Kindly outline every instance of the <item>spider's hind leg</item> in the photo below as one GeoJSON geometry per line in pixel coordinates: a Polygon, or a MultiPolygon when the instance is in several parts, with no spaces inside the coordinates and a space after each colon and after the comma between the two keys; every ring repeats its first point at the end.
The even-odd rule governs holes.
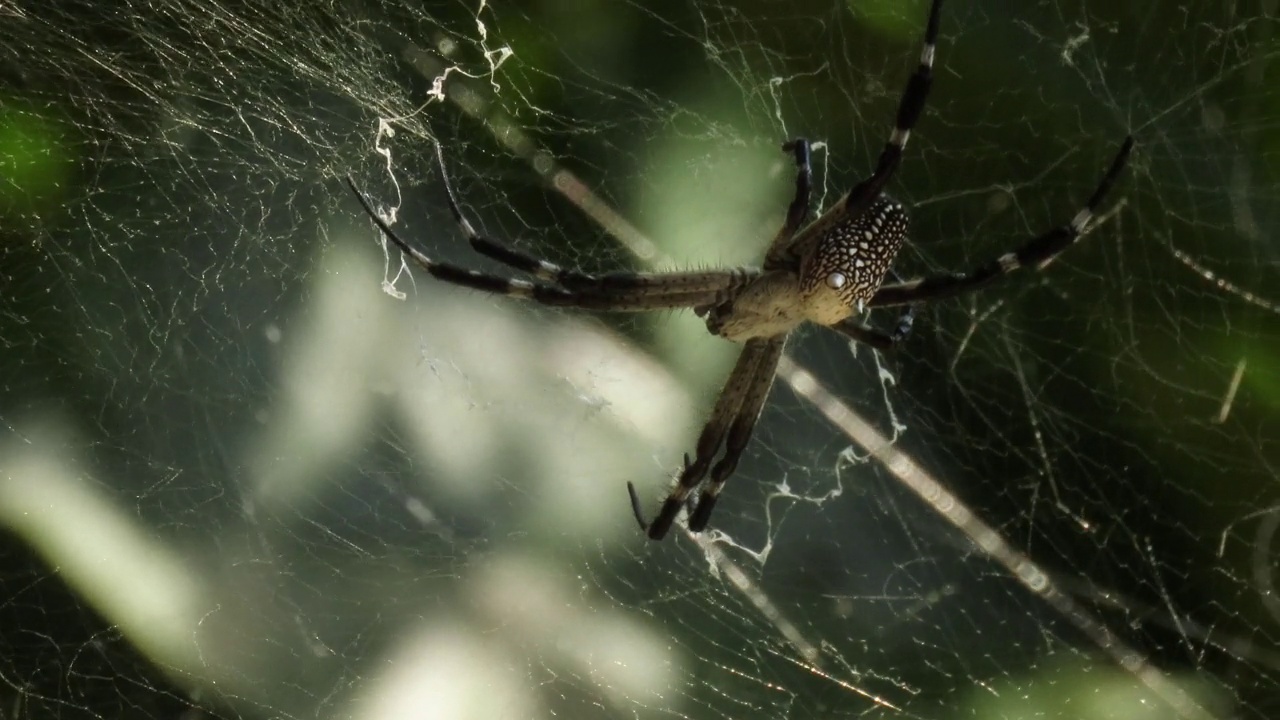
{"type": "Polygon", "coordinates": [[[1041,234],[1019,248],[979,265],[968,272],[930,276],[881,286],[868,304],[877,307],[918,303],[944,297],[950,297],[974,291],[1011,273],[1024,269],[1041,270],[1080,239],[1092,220],[1097,210],[1126,166],[1134,145],[1134,140],[1132,136],[1126,138],[1106,171],[1086,203],[1069,222],[1056,226],[1041,234]]]}
{"type": "Polygon", "coordinates": [[[467,237],[469,243],[476,252],[515,269],[525,272],[539,279],[557,284],[570,289],[599,286],[601,280],[596,276],[568,269],[479,234],[463,214],[457,201],[449,174],[445,165],[442,146],[438,142],[434,145],[449,208],[456,223],[467,237]]]}
{"type": "Polygon", "coordinates": [[[583,308],[626,311],[710,306],[751,282],[759,272],[751,268],[699,271],[669,271],[652,273],[623,271],[594,274],[566,268],[493,239],[481,235],[461,211],[444,163],[443,150],[437,142],[436,151],[449,209],[456,223],[466,236],[470,245],[477,253],[532,276],[547,286],[559,289],[579,301],[574,303],[583,308]]]}

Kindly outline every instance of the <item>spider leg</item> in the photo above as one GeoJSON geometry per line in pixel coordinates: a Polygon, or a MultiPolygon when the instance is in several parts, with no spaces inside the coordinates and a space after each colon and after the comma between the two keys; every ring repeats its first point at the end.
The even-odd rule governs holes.
{"type": "Polygon", "coordinates": [[[932,83],[932,68],[939,29],[941,0],[933,0],[924,37],[924,42],[918,66],[909,79],[905,90],[900,100],[896,116],[895,127],[879,156],[875,171],[867,178],[854,187],[845,198],[843,203],[847,213],[854,217],[858,217],[865,213],[880,196],[884,188],[901,163],[904,148],[911,132],[921,115],[932,83]]]}
{"type": "Polygon", "coordinates": [[[725,483],[733,473],[748,444],[774,381],[776,369],[785,343],[785,335],[767,340],[767,344],[754,370],[741,407],[728,432],[724,454],[718,463],[712,468],[709,481],[704,487],[688,523],[690,531],[699,532],[705,528],[725,483]]]}
{"type": "Polygon", "coordinates": [[[894,330],[888,333],[873,328],[854,318],[848,318],[830,327],[837,332],[856,342],[869,345],[878,350],[886,352],[892,350],[909,335],[912,329],[915,317],[921,305],[913,304],[898,318],[898,323],[894,330]]]}
{"type": "MultiPolygon", "coordinates": [[[[664,294],[677,296],[687,293],[729,293],[747,284],[759,274],[755,271],[746,269],[726,271],[643,273],[617,272],[594,274],[568,269],[480,234],[461,211],[444,161],[443,148],[436,142],[436,153],[448,206],[455,221],[466,236],[472,248],[478,253],[547,282],[571,290],[581,290],[614,296],[626,296],[636,292],[652,294],[659,290],[664,294]],[[736,273],[736,277],[728,278],[726,272],[736,273]]],[[[805,158],[809,150],[806,143],[805,158]]]]}
{"type": "Polygon", "coordinates": [[[701,273],[704,283],[691,289],[678,283],[673,287],[663,285],[640,287],[588,287],[568,289],[544,282],[515,279],[468,269],[450,263],[433,260],[399,236],[374,210],[366,197],[356,186],[351,178],[347,176],[346,181],[367,214],[389,240],[433,277],[449,283],[489,293],[531,300],[548,306],[571,307],[610,311],[636,311],[693,307],[717,302],[723,293],[750,277],[750,273],[735,271],[701,273]]]}
{"type": "Polygon", "coordinates": [[[783,151],[793,153],[796,170],[795,191],[783,225],[770,243],[764,262],[765,269],[770,270],[780,267],[787,263],[790,257],[785,252],[795,234],[800,228],[809,212],[812,189],[812,174],[810,148],[810,142],[803,138],[797,138],[782,145],[783,151]]]}
{"type": "Polygon", "coordinates": [[[1051,229],[1035,238],[1020,248],[980,265],[967,273],[931,276],[881,286],[868,304],[872,307],[908,304],[966,293],[980,288],[1008,274],[1024,268],[1041,270],[1061,253],[1076,243],[1127,163],[1135,141],[1131,136],[1126,138],[1111,164],[1085,205],[1069,222],[1051,229]]]}
{"type": "Polygon", "coordinates": [[[651,539],[661,540],[669,530],[681,508],[686,506],[693,490],[703,479],[725,440],[742,413],[747,401],[755,397],[753,391],[761,381],[762,369],[767,370],[766,380],[771,383],[783,338],[751,339],[746,344],[720,393],[709,419],[699,435],[693,462],[685,455],[685,464],[677,483],[666,498],[652,523],[646,523],[640,511],[638,496],[632,484],[628,486],[637,520],[651,539]],[[766,367],[762,367],[771,356],[773,362],[766,367]]]}
{"type": "Polygon", "coordinates": [[[473,249],[481,254],[540,279],[567,287],[577,284],[591,285],[598,281],[594,276],[563,268],[553,263],[515,249],[507,245],[480,235],[461,211],[455,195],[450,177],[445,164],[442,146],[436,141],[435,150],[449,209],[457,225],[462,229],[473,249]]]}
{"type": "Polygon", "coordinates": [[[797,138],[782,145],[783,152],[792,152],[797,170],[794,197],[789,205],[784,227],[779,231],[779,236],[788,238],[797,231],[809,212],[812,187],[812,175],[810,145],[809,140],[802,138],[797,138]]]}

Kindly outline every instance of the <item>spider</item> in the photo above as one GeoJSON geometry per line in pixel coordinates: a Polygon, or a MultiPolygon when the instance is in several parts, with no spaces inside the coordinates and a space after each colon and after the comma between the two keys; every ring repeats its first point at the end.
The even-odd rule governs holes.
{"type": "Polygon", "coordinates": [[[481,235],[461,212],[445,168],[442,148],[435,146],[450,214],[475,251],[533,278],[519,279],[473,270],[432,259],[398,236],[349,177],[345,180],[370,218],[390,241],[432,276],[446,282],[489,293],[530,300],[544,305],[606,311],[637,311],[691,308],[704,319],[711,334],[745,344],[698,438],[692,461],[686,453],[682,471],[652,522],[646,522],[635,487],[627,483],[633,512],[643,531],[654,541],[664,538],[683,508],[688,510],[687,528],[695,533],[705,529],[721,491],[746,448],[770,390],[787,336],[804,322],[812,322],[880,350],[890,350],[909,335],[918,307],[924,302],[971,292],[1022,268],[1040,270],[1079,239],[1125,165],[1134,143],[1128,136],[1083,208],[1068,222],[1049,229],[1021,247],[964,272],[885,282],[891,263],[907,238],[908,222],[904,207],[884,194],[884,188],[899,167],[907,140],[922,112],[931,84],[941,0],[932,0],[918,66],[909,79],[898,106],[895,125],[872,173],[808,225],[812,177],[809,142],[799,138],[781,146],[792,156],[796,170],[794,194],[783,223],[767,249],[761,268],[744,267],[682,272],[591,274],[557,265],[481,235]],[[874,329],[860,319],[866,309],[890,306],[907,307],[890,333],[874,329]],[[696,504],[691,496],[702,487],[696,504]]]}

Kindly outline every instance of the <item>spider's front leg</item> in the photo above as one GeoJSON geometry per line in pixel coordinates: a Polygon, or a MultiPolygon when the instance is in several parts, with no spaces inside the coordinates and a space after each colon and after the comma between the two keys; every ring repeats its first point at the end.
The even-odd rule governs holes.
{"type": "Polygon", "coordinates": [[[933,80],[932,69],[935,56],[940,23],[942,0],[933,0],[926,26],[923,45],[916,70],[912,74],[900,99],[893,130],[879,155],[875,169],[871,175],[856,185],[842,201],[849,213],[856,216],[869,211],[880,197],[882,192],[901,164],[904,151],[909,137],[922,114],[933,80]]]}

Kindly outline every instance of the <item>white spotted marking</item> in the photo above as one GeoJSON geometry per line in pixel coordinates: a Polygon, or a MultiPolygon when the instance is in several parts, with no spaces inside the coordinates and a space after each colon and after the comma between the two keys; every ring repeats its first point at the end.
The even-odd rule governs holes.
{"type": "Polygon", "coordinates": [[[858,244],[858,247],[863,250],[870,250],[870,246],[868,243],[864,242],[858,244]]]}
{"type": "Polygon", "coordinates": [[[857,259],[855,262],[855,268],[861,268],[865,267],[865,262],[861,259],[857,259]]]}
{"type": "Polygon", "coordinates": [[[874,233],[869,230],[864,232],[864,236],[866,240],[870,241],[870,240],[874,239],[874,233]]]}
{"type": "Polygon", "coordinates": [[[934,60],[936,49],[935,45],[931,43],[927,43],[922,50],[920,60],[920,64],[925,66],[932,67],[934,60]]]}
{"type": "Polygon", "coordinates": [[[1020,268],[1021,264],[1015,253],[1006,253],[998,258],[998,263],[1003,273],[1004,272],[1011,272],[1020,268]]]}
{"type": "Polygon", "coordinates": [[[833,289],[837,290],[843,288],[847,282],[846,276],[843,273],[835,272],[829,274],[826,278],[827,285],[833,289]]]}
{"type": "Polygon", "coordinates": [[[910,130],[895,128],[889,140],[890,144],[894,145],[901,149],[901,148],[905,147],[910,134],[910,130]]]}
{"type": "Polygon", "coordinates": [[[1084,208],[1074,217],[1070,224],[1071,228],[1077,233],[1081,233],[1093,216],[1093,212],[1089,208],[1084,208]]]}

